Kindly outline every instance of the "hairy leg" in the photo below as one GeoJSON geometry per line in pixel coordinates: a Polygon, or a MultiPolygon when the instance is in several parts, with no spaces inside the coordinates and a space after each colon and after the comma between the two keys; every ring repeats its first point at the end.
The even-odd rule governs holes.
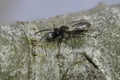
{"type": "Polygon", "coordinates": [[[45,31],[48,31],[52,29],[45,29],[43,30],[42,30],[35,32],[35,35],[38,33],[45,31]]]}
{"type": "Polygon", "coordinates": [[[45,34],[39,41],[40,41],[48,35],[49,34],[54,32],[49,32],[45,34]]]}

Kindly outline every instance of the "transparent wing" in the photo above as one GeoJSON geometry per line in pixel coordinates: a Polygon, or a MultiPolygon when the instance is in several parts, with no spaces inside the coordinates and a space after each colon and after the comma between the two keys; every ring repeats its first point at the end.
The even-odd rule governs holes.
{"type": "Polygon", "coordinates": [[[85,25],[88,27],[92,26],[91,25],[90,23],[86,21],[81,21],[83,22],[78,22],[71,27],[79,27],[85,25]]]}

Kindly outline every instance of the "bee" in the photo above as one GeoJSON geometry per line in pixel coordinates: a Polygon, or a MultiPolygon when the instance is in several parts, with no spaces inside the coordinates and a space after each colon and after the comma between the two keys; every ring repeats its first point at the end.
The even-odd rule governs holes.
{"type": "Polygon", "coordinates": [[[40,40],[40,41],[45,38],[47,41],[53,41],[57,39],[59,43],[60,41],[60,44],[65,37],[65,34],[72,35],[80,34],[84,32],[88,31],[89,27],[90,29],[91,24],[89,22],[85,21],[78,21],[76,24],[72,25],[72,29],[71,30],[68,26],[62,25],[62,26],[51,29],[44,29],[39,31],[35,33],[35,35],[41,32],[49,31],[43,36],[42,37],[40,40]]]}

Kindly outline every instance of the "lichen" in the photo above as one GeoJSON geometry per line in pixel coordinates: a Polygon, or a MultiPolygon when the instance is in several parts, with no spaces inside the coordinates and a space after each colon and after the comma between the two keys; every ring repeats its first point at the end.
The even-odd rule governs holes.
{"type": "Polygon", "coordinates": [[[119,55],[120,49],[120,9],[116,7],[105,6],[99,11],[94,10],[96,11],[91,12],[92,10],[79,13],[60,16],[58,16],[51,18],[43,20],[38,20],[30,22],[22,22],[18,21],[15,23],[8,24],[2,25],[0,27],[0,80],[97,80],[119,80],[120,78],[120,53],[119,55]],[[60,47],[57,44],[57,40],[52,42],[45,41],[45,39],[44,38],[41,42],[40,39],[46,32],[43,32],[36,35],[34,33],[40,30],[50,28],[59,27],[62,25],[66,25],[70,27],[70,29],[72,25],[71,22],[74,21],[79,20],[81,19],[85,19],[91,23],[92,25],[88,32],[87,32],[83,35],[78,35],[78,38],[74,38],[64,39],[60,47]],[[96,69],[93,64],[95,64],[98,68],[96,69]],[[87,14],[82,14],[82,13],[86,13],[87,14]]]}

